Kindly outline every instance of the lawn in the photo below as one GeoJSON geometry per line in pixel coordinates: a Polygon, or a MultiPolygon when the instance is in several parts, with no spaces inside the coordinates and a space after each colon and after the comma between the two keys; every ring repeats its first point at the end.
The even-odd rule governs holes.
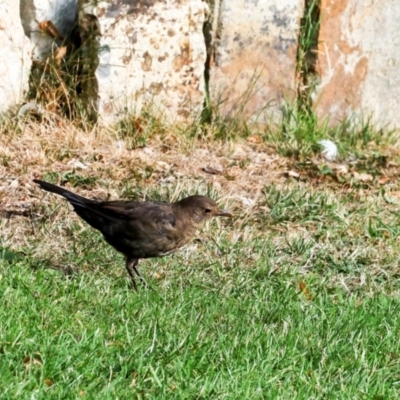
{"type": "Polygon", "coordinates": [[[141,142],[106,131],[84,130],[64,122],[50,123],[25,122],[16,128],[3,120],[0,135],[1,181],[0,292],[0,375],[1,399],[59,398],[116,399],[134,398],[145,399],[398,399],[400,395],[400,268],[400,223],[399,150],[394,141],[371,128],[311,133],[307,129],[253,130],[235,135],[233,131],[220,137],[209,132],[206,136],[164,128],[158,136],[140,128],[141,142]],[[131,291],[122,257],[106,244],[98,233],[76,217],[62,198],[39,191],[31,181],[35,177],[63,184],[82,195],[98,198],[177,199],[191,193],[207,194],[236,214],[232,220],[211,220],[189,245],[173,256],[143,261],[138,265],[150,288],[131,291]],[[339,143],[340,159],[329,162],[322,157],[316,143],[325,135],[339,143]]]}

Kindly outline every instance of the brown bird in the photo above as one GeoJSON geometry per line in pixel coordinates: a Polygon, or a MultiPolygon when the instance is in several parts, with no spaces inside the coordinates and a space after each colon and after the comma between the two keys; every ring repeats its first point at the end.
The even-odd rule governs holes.
{"type": "Polygon", "coordinates": [[[142,202],[132,201],[96,201],[85,198],[53,184],[39,180],[34,180],[42,189],[62,196],[68,200],[73,207],[75,212],[90,225],[101,232],[107,242],[126,257],[126,268],[136,290],[135,273],[143,279],[137,268],[139,259],[165,256],[174,252],[187,243],[194,235],[197,229],[206,221],[215,216],[232,217],[232,214],[225,210],[221,210],[213,200],[205,196],[194,195],[173,203],[146,201],[142,202]]]}

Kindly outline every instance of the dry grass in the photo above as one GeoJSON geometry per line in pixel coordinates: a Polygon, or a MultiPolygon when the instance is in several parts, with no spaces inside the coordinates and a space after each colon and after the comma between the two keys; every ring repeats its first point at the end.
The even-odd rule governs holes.
{"type": "MultiPolygon", "coordinates": [[[[396,274],[397,231],[388,234],[393,240],[378,244],[366,234],[366,224],[376,216],[391,225],[400,191],[396,178],[399,168],[395,161],[399,149],[384,147],[392,159],[383,166],[376,166],[373,161],[389,155],[376,157],[376,147],[372,151],[373,157],[366,155],[361,163],[347,160],[329,163],[314,153],[307,160],[280,156],[272,144],[262,139],[263,133],[254,128],[254,134],[242,139],[238,133],[235,140],[215,140],[211,128],[206,135],[189,137],[192,127],[168,127],[146,123],[138,118],[136,130],[146,137],[146,146],[131,148],[132,140],[116,128],[94,127],[84,129],[57,117],[50,117],[43,121],[18,121],[14,124],[4,121],[0,128],[0,198],[2,246],[16,250],[27,249],[35,254],[53,260],[52,264],[62,264],[71,246],[87,228],[59,197],[42,192],[32,181],[35,177],[63,184],[82,195],[92,198],[105,199],[125,198],[173,201],[190,194],[197,193],[209,195],[225,207],[235,212],[236,218],[223,237],[220,227],[218,237],[208,228],[204,229],[201,236],[218,241],[228,240],[231,246],[239,246],[243,262],[253,268],[266,254],[253,250],[260,240],[277,249],[289,248],[290,255],[279,256],[272,262],[279,265],[279,260],[285,260],[279,270],[297,265],[296,270],[302,274],[312,273],[318,264],[340,266],[342,262],[357,263],[361,256],[369,259],[369,270],[374,276],[382,275],[382,248],[389,265],[390,274],[396,274]],[[357,172],[358,164],[364,169],[367,163],[374,172],[361,170],[357,172]],[[363,244],[354,238],[364,238],[368,243],[363,251],[363,244]],[[49,216],[51,224],[40,223],[49,216]],[[242,243],[253,244],[243,247],[242,243]]],[[[345,286],[352,282],[357,286],[364,279],[360,274],[345,276],[334,273],[333,280],[345,286]]],[[[185,258],[194,252],[195,243],[179,254],[185,258]]],[[[88,263],[82,254],[82,263],[88,263]]]]}
{"type": "Polygon", "coordinates": [[[16,240],[15,231],[28,222],[25,217],[18,217],[18,213],[35,212],[41,204],[52,204],[61,202],[57,197],[45,195],[31,180],[35,178],[54,179],[58,184],[62,181],[71,187],[75,184],[80,194],[94,198],[161,197],[172,202],[187,193],[212,191],[220,201],[230,205],[235,210],[250,210],[260,202],[263,186],[285,180],[284,176],[287,160],[271,152],[262,142],[255,144],[250,141],[240,140],[235,143],[212,141],[208,139],[189,139],[172,128],[161,136],[154,132],[151,139],[141,148],[129,149],[115,130],[97,127],[85,130],[63,120],[56,119],[43,122],[31,121],[27,123],[19,122],[20,133],[16,133],[7,123],[0,127],[0,174],[1,180],[0,193],[1,211],[16,214],[3,228],[3,238],[12,237],[16,240]]]}

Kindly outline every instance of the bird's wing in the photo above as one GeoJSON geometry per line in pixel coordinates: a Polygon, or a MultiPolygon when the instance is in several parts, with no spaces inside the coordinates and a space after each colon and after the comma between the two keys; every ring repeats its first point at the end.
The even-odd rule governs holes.
{"type": "Polygon", "coordinates": [[[140,258],[154,257],[169,254],[182,245],[183,241],[186,242],[179,221],[174,214],[171,204],[167,203],[159,203],[147,202],[143,203],[125,202],[120,202],[109,202],[102,205],[102,213],[116,215],[120,222],[112,221],[102,226],[102,231],[107,241],[122,252],[140,258]]]}
{"type": "Polygon", "coordinates": [[[139,216],[148,209],[151,203],[144,202],[122,201],[113,201],[101,202],[89,200],[83,204],[73,203],[70,201],[74,207],[77,212],[86,210],[86,212],[92,212],[102,217],[111,222],[120,222],[128,220],[139,216]]]}
{"type": "Polygon", "coordinates": [[[120,201],[115,201],[103,202],[91,205],[91,208],[94,208],[98,211],[110,216],[111,217],[123,220],[132,220],[145,218],[150,219],[164,218],[173,219],[173,212],[171,203],[155,202],[146,202],[124,201],[120,201]]]}

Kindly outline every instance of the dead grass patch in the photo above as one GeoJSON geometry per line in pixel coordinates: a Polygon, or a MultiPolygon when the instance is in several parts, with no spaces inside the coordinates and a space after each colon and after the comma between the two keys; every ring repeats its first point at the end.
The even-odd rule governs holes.
{"type": "MultiPolygon", "coordinates": [[[[32,181],[36,177],[64,185],[84,196],[101,199],[129,198],[173,201],[190,194],[198,193],[208,195],[236,213],[234,221],[216,222],[205,228],[200,236],[207,240],[197,242],[183,250],[178,257],[193,257],[193,246],[204,248],[197,257],[204,258],[226,257],[225,266],[230,269],[233,257],[240,257],[241,267],[266,263],[272,272],[294,269],[302,274],[321,273],[332,267],[336,272],[333,279],[336,283],[349,285],[365,283],[362,273],[362,264],[374,276],[384,279],[383,270],[392,276],[398,273],[397,258],[399,233],[395,228],[400,188],[397,181],[398,167],[393,158],[378,166],[372,180],[362,181],[366,176],[347,160],[331,164],[315,155],[304,162],[279,155],[269,143],[264,142],[256,131],[250,136],[229,141],[213,140],[211,135],[187,138],[184,129],[173,127],[150,131],[144,146],[130,149],[129,142],[121,137],[117,129],[96,126],[84,129],[62,119],[56,118],[43,121],[20,121],[13,125],[0,124],[0,211],[3,247],[32,252],[53,265],[90,264],[91,258],[79,253],[97,245],[92,237],[68,262],[68,253],[82,238],[88,228],[59,197],[42,192],[32,181]],[[344,167],[350,179],[340,181],[344,167]],[[228,247],[236,249],[231,256],[226,253],[228,247]],[[214,244],[205,248],[207,241],[214,244]],[[326,174],[327,167],[332,173],[326,174]]],[[[153,272],[164,270],[164,261],[160,261],[153,272]]],[[[108,257],[116,257],[111,248],[108,257]]]]}
{"type": "MultiPolygon", "coordinates": [[[[237,211],[244,217],[258,206],[264,186],[286,180],[283,174],[288,160],[273,153],[262,142],[256,145],[243,139],[236,142],[219,142],[204,138],[189,139],[172,128],[161,135],[155,131],[145,146],[130,149],[115,130],[96,126],[85,130],[65,120],[55,118],[44,121],[20,121],[17,130],[10,129],[10,125],[0,126],[0,157],[3,161],[0,165],[0,208],[3,214],[9,216],[2,221],[3,240],[13,247],[25,243],[24,236],[32,235],[30,221],[19,214],[43,215],[44,207],[48,210],[60,204],[58,197],[45,194],[31,181],[35,178],[48,179],[65,185],[85,196],[102,199],[111,198],[150,198],[171,201],[192,193],[208,194],[237,211]],[[216,169],[221,174],[209,174],[203,170],[216,169]]],[[[68,208],[62,205],[58,211],[63,219],[68,208]]]]}

